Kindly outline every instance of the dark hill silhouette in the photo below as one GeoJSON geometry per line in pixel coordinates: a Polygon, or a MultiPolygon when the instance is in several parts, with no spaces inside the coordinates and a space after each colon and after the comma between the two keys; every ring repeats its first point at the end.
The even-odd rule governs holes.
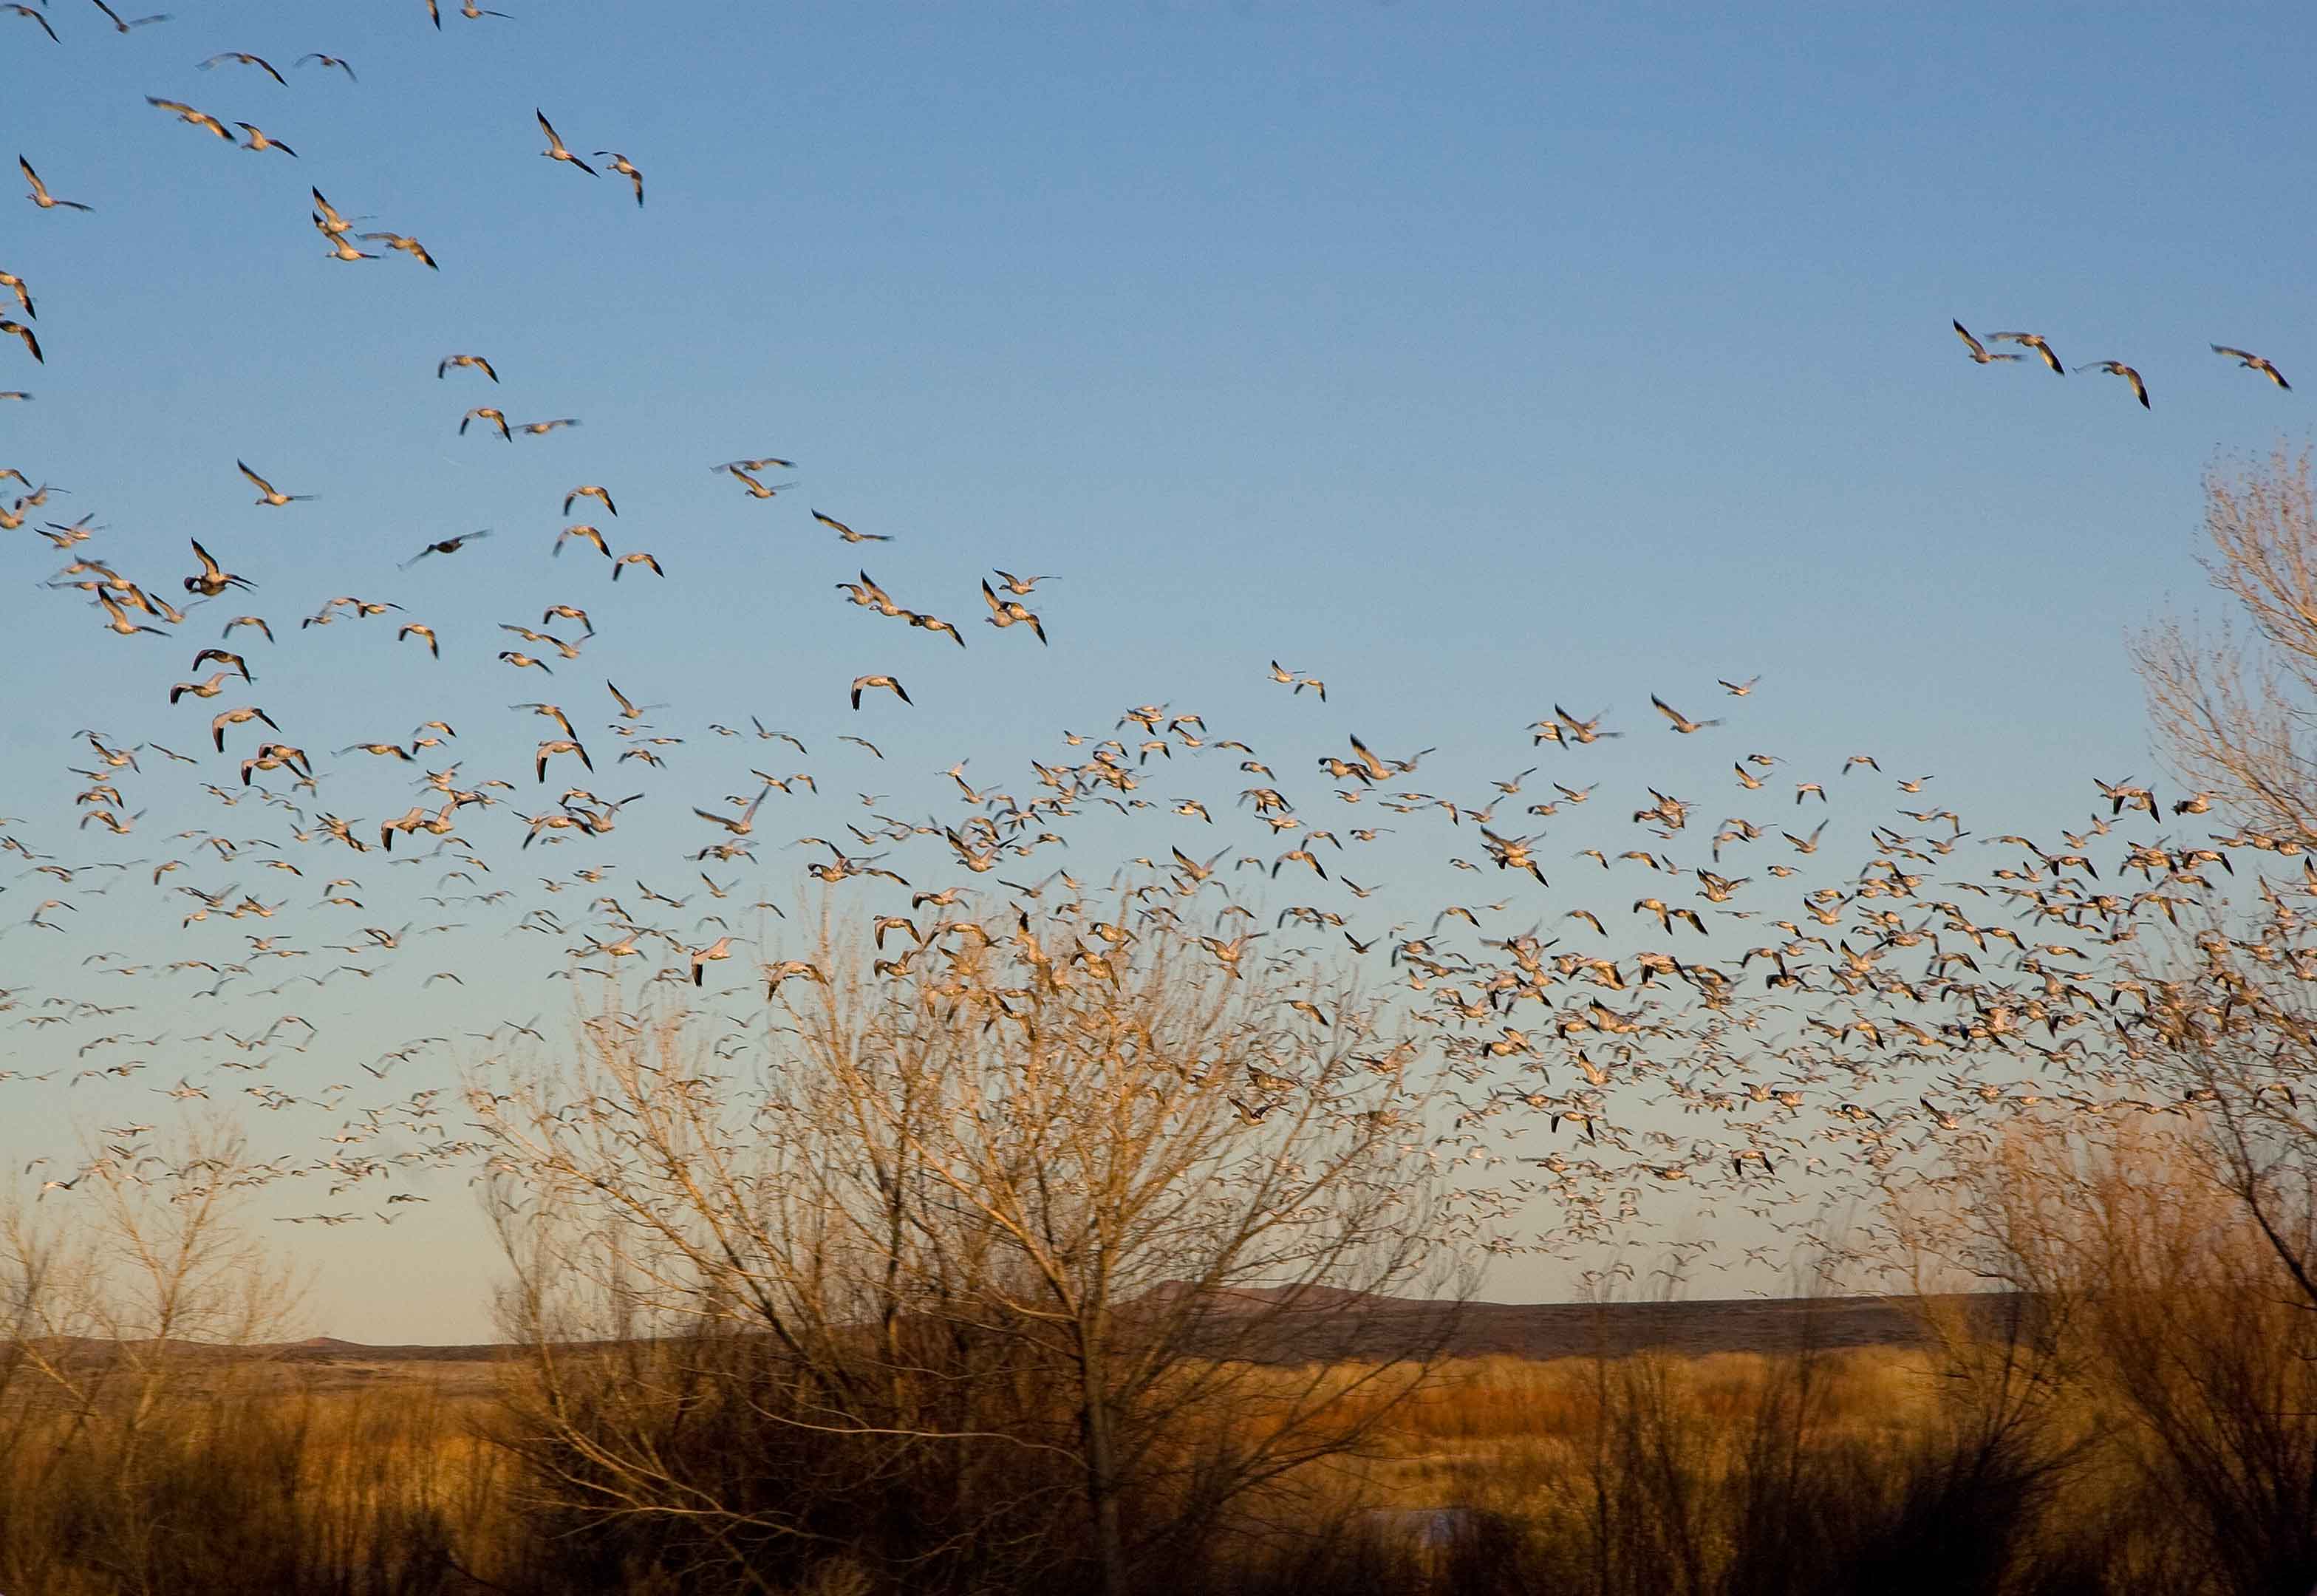
{"type": "MultiPolygon", "coordinates": [[[[1922,1337],[1917,1299],[1873,1296],[1554,1304],[1451,1303],[1377,1297],[1322,1287],[1291,1292],[1264,1289],[1217,1294],[1207,1331],[1216,1350],[1279,1361],[1328,1360],[1408,1354],[1436,1341],[1453,1357],[1499,1356],[1541,1359],[1599,1353],[1615,1357],[1654,1349],[1687,1356],[1911,1344],[1922,1337]],[[1245,1318],[1266,1315],[1260,1346],[1244,1345],[1245,1318]]],[[[1981,1308],[1991,1319],[2008,1298],[1989,1296],[1981,1308]]]]}
{"type": "MultiPolygon", "coordinates": [[[[1218,1293],[1209,1305],[1206,1339],[1217,1351],[1282,1363],[1403,1354],[1436,1339],[1451,1357],[1499,1356],[1534,1359],[1658,1349],[1683,1355],[1909,1345],[1920,1340],[1919,1304],[1910,1297],[1857,1296],[1543,1304],[1468,1303],[1375,1297],[1330,1287],[1306,1287],[1289,1295],[1277,1287],[1218,1293]],[[1267,1316],[1260,1344],[1247,1345],[1247,1317],[1267,1316]]],[[[251,1350],[282,1362],[369,1364],[498,1361],[516,1355],[507,1344],[374,1345],[329,1336],[251,1350]]],[[[1187,1287],[1170,1283],[1150,1294],[1171,1305],[1187,1287]]],[[[1992,1296],[1979,1300],[1991,1320],[2009,1299],[1992,1296]]]]}

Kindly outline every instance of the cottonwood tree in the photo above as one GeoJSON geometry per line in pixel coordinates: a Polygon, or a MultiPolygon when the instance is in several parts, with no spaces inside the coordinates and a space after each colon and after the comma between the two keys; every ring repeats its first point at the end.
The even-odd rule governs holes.
{"type": "Polygon", "coordinates": [[[2259,905],[2231,901],[2224,851],[2187,852],[2207,839],[2292,856],[2317,853],[2317,752],[2309,737],[2317,705],[2317,495],[2313,495],[2310,456],[2278,451],[2265,462],[2213,470],[2205,480],[2206,574],[2234,611],[2218,630],[2201,631],[2174,617],[2137,636],[2133,646],[2160,746],[2195,793],[2173,807],[2182,821],[2214,806],[2235,829],[2181,842],[2152,887],[2180,936],[2164,958],[2139,962],[2149,1022],[2128,1037],[2134,1076],[2151,1086],[2150,1111],[2188,1115],[2210,1135],[2218,1171],[2308,1305],[2317,1308],[2317,1006],[2309,991],[2317,963],[2300,896],[2263,886],[2259,905]],[[2191,924],[2181,926],[2187,899],[2196,899],[2191,924]]]}
{"type": "Polygon", "coordinates": [[[2130,1068],[2150,1094],[2129,1101],[2134,1111],[2186,1125],[2205,1153],[2195,1167],[2233,1197],[2305,1310],[2317,1310],[2317,943],[2307,914],[2266,894],[2259,910],[2212,910],[2210,922],[2164,966],[2169,978],[2145,981],[2145,1022],[2123,1036],[2130,1068]]]}
{"type": "Polygon", "coordinates": [[[271,1260],[245,1223],[249,1196],[264,1169],[249,1161],[244,1132],[221,1119],[198,1123],[134,1166],[102,1142],[92,1146],[69,1197],[0,1211],[0,1306],[9,1336],[6,1366],[18,1378],[36,1374],[86,1423],[116,1423],[131,1451],[151,1416],[191,1368],[210,1363],[217,1348],[250,1349],[291,1324],[303,1290],[297,1272],[271,1260]]]}
{"type": "MultiPolygon", "coordinates": [[[[1956,1348],[2019,1384],[2027,1418],[2058,1399],[2058,1416],[2101,1414],[2101,1446],[2114,1448],[2195,1559],[2147,1582],[2151,1588],[2304,1591],[2317,1554],[2317,1313],[2259,1210],[2247,1204],[2230,1168],[2230,1138],[2215,1133],[2210,1116],[2176,1107],[2068,1123],[2071,1116],[2024,1116],[2011,1123],[1982,1158],[1958,1162],[1936,1204],[1919,1201],[1905,1221],[1919,1260],[1962,1265],[1981,1282],[2008,1288],[2000,1296],[1923,1297],[1952,1362],[1956,1348]]],[[[1928,1270],[1916,1277],[1918,1291],[1953,1281],[1928,1270]]]]}
{"type": "Polygon", "coordinates": [[[649,1525],[762,1581],[839,1548],[890,1561],[1011,1553],[1033,1564],[1074,1544],[1105,1592],[1124,1591],[1136,1564],[1180,1547],[1313,1460],[1349,1448],[1430,1370],[1467,1274],[1441,1242],[1444,1209],[1415,1045],[1391,1043],[1348,991],[1317,989],[1295,965],[1221,959],[1164,919],[1141,928],[1022,919],[1004,940],[959,922],[890,964],[832,937],[811,964],[775,966],[765,1036],[755,1052],[706,1043],[700,1016],[675,1009],[589,1016],[577,1057],[478,1081],[474,1098],[494,1147],[497,1209],[515,1280],[505,1299],[511,1330],[531,1348],[533,1479],[582,1523],[649,1525]],[[706,1418],[744,1398],[764,1467],[733,1470],[730,1430],[706,1418]],[[713,1463],[686,1443],[685,1426],[725,1442],[713,1463]],[[1416,1290],[1430,1307],[1380,1301],[1416,1290]]]}
{"type": "Polygon", "coordinates": [[[2210,548],[2200,560],[2214,587],[2231,601],[2232,614],[2212,631],[2177,616],[2160,622],[2132,640],[2159,744],[2189,787],[2218,800],[2224,810],[2266,838],[2317,848],[2317,750],[2310,747],[2310,715],[2317,710],[2317,498],[2313,498],[2309,455],[2279,452],[2264,463],[2212,470],[2205,480],[2205,531],[2210,548]]]}
{"type": "Polygon", "coordinates": [[[0,1207],[0,1448],[29,1479],[44,1484],[64,1469],[87,1479],[90,1521],[78,1527],[129,1589],[159,1589],[172,1531],[162,1500],[188,1407],[201,1403],[210,1420],[255,1391],[269,1342],[291,1333],[302,1302],[303,1277],[272,1260],[246,1222],[249,1197],[271,1168],[250,1161],[242,1132],[219,1117],[196,1121],[133,1160],[115,1145],[93,1141],[68,1193],[0,1207]]]}

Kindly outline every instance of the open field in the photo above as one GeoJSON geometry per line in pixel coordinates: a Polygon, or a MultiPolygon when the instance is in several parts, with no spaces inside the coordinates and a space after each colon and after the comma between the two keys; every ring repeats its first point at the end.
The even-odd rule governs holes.
{"type": "MultiPolygon", "coordinates": [[[[2181,1387],[2206,1389],[2199,1448],[2174,1454],[2146,1429],[2150,1404],[2129,1368],[2099,1367],[2102,1326],[2031,1324],[2017,1298],[1476,1306],[1458,1340],[1412,1391],[1373,1382],[1369,1365],[1329,1365],[1346,1423],[1375,1419],[1360,1445],[1254,1493],[1211,1539],[1165,1564],[1169,1591],[1692,1592],[2201,1592],[2299,1596],[2311,1530],[2276,1519],[2280,1501],[2317,1483],[2317,1432],[2303,1411],[2232,1412],[2216,1375],[2243,1376],[2259,1358],[2214,1361],[2212,1309],[2178,1321],[2181,1387]],[[2267,1550],[2233,1566],[2208,1538],[2233,1513],[2232,1532],[2267,1550]],[[1479,1349],[1509,1341],[1542,1350],[1530,1358],[1479,1349]],[[2205,1444],[2241,1454],[2217,1469],[2205,1444]]],[[[226,1355],[194,1349],[146,1405],[133,1379],[76,1420],[36,1381],[17,1380],[0,1444],[0,1588],[75,1596],[145,1590],[356,1593],[979,1590],[1016,1588],[1003,1565],[880,1571],[875,1556],[829,1547],[795,1578],[761,1583],[577,1529],[555,1511],[523,1444],[540,1393],[523,1352],[505,1347],[374,1347],[320,1340],[226,1355]]],[[[2305,1367],[2268,1369],[2268,1388],[2317,1397],[2305,1367]]],[[[1287,1387],[1316,1372],[1282,1363],[1269,1377],[1287,1387]]]]}

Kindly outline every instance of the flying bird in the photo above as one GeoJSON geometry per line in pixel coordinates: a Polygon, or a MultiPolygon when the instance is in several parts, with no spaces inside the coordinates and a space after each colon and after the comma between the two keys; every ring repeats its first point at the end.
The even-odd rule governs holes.
{"type": "Polygon", "coordinates": [[[316,226],[327,236],[335,238],[352,230],[353,223],[336,211],[320,193],[318,186],[309,185],[309,191],[317,216],[316,226]]]}
{"type": "Polygon", "coordinates": [[[792,481],[767,486],[738,464],[722,468],[739,481],[751,498],[762,500],[774,498],[780,491],[794,485],[792,481]]]}
{"type": "Polygon", "coordinates": [[[2147,390],[2140,373],[2134,368],[2116,360],[2103,360],[2075,367],[2075,371],[2097,370],[2125,378],[2143,408],[2152,408],[2147,390]]]}
{"type": "Polygon", "coordinates": [[[492,407],[479,407],[468,412],[460,424],[459,432],[463,436],[470,423],[479,418],[488,422],[499,431],[504,440],[512,442],[512,435],[503,412],[492,407]]]}
{"type": "Polygon", "coordinates": [[[439,265],[417,238],[388,231],[362,233],[361,237],[366,240],[385,241],[390,249],[408,255],[431,269],[439,271],[439,265]]]}
{"type": "Polygon", "coordinates": [[[2065,375],[2065,368],[2043,336],[2035,333],[2006,331],[1990,334],[1990,341],[2015,342],[2035,351],[2055,374],[2065,375]]]}
{"type": "Polygon", "coordinates": [[[986,623],[1002,629],[1019,623],[1028,624],[1042,645],[1049,644],[1041,618],[1017,599],[999,599],[985,578],[980,585],[985,600],[992,613],[986,618],[986,623]]]}
{"type": "Polygon", "coordinates": [[[2214,345],[2210,346],[2214,353],[2238,361],[2241,367],[2258,372],[2266,376],[2280,390],[2290,390],[2291,385],[2271,362],[2262,356],[2237,348],[2214,345]]]}
{"type": "Polygon", "coordinates": [[[912,703],[904,688],[898,679],[888,675],[866,675],[854,678],[851,686],[850,697],[852,708],[857,712],[860,707],[862,695],[864,690],[881,687],[890,689],[905,704],[912,703]]]}
{"type": "Polygon", "coordinates": [[[609,692],[620,707],[622,719],[631,721],[640,720],[648,709],[666,707],[663,704],[654,704],[639,707],[617,688],[615,685],[607,680],[606,686],[609,692]]]}
{"type": "Polygon", "coordinates": [[[551,557],[559,556],[561,549],[567,541],[575,540],[595,546],[608,560],[613,557],[601,532],[591,525],[578,524],[568,526],[559,533],[550,551],[551,557]]]}
{"type": "Polygon", "coordinates": [[[729,958],[733,937],[727,934],[707,946],[691,951],[688,955],[693,982],[696,987],[702,985],[706,964],[729,958]]]}
{"type": "Polygon", "coordinates": [[[148,95],[147,103],[174,113],[180,121],[208,130],[222,139],[232,143],[233,136],[221,121],[210,114],[183,103],[148,95]]]}
{"type": "Polygon", "coordinates": [[[599,150],[594,153],[599,157],[610,157],[611,170],[630,178],[632,184],[636,202],[640,209],[644,205],[644,184],[643,175],[626,156],[618,152],[599,150]]]}
{"type": "Polygon", "coordinates": [[[953,623],[929,614],[904,611],[903,615],[912,626],[951,636],[960,648],[965,647],[962,636],[953,623]]]}
{"type": "Polygon", "coordinates": [[[55,31],[43,13],[29,5],[19,4],[9,4],[0,8],[33,21],[40,26],[53,42],[58,41],[55,31]]]}
{"type": "Polygon", "coordinates": [[[890,534],[861,533],[844,523],[814,509],[810,512],[816,521],[832,529],[845,541],[848,542],[892,541],[890,534]]]}
{"type": "Polygon", "coordinates": [[[1966,345],[1969,358],[1977,363],[1983,364],[1999,362],[2017,362],[2024,357],[2016,353],[1992,354],[1957,320],[1953,320],[1952,325],[1955,332],[1966,345]]]}
{"type": "Polygon", "coordinates": [[[223,752],[225,731],[229,726],[245,723],[255,719],[279,733],[280,729],[262,709],[255,706],[246,706],[225,712],[213,718],[211,727],[216,751],[223,752]]]}
{"type": "Polygon", "coordinates": [[[125,21],[103,0],[92,0],[97,8],[112,22],[117,32],[124,35],[136,28],[165,22],[172,19],[169,13],[158,13],[125,21]]]}
{"type": "Polygon", "coordinates": [[[592,176],[600,175],[595,169],[578,157],[565,146],[559,134],[541,112],[535,108],[534,114],[540,127],[549,141],[549,148],[541,153],[544,157],[573,165],[592,176]]]}
{"type": "Polygon", "coordinates": [[[755,814],[771,788],[767,786],[760,790],[756,796],[742,811],[737,819],[694,807],[693,811],[696,815],[720,826],[735,837],[746,837],[752,831],[755,814]]]}
{"type": "Polygon", "coordinates": [[[282,493],[237,459],[237,465],[240,472],[259,489],[260,498],[255,502],[258,505],[279,507],[295,502],[309,500],[315,497],[311,495],[294,495],[282,493]]]}
{"type": "Polygon", "coordinates": [[[398,568],[406,569],[421,560],[434,554],[448,555],[457,552],[468,543],[492,535],[491,529],[482,529],[437,541],[427,545],[408,560],[402,562],[398,568]]]}
{"type": "Polygon", "coordinates": [[[13,319],[0,318],[0,336],[13,336],[20,339],[37,363],[45,363],[44,354],[31,328],[13,319]]]}
{"type": "Polygon", "coordinates": [[[287,144],[268,135],[258,126],[243,121],[237,121],[234,124],[248,135],[249,141],[239,148],[254,152],[260,152],[269,149],[276,149],[294,158],[298,158],[298,152],[287,144]]]}
{"type": "Polygon", "coordinates": [[[286,79],[268,62],[256,55],[237,51],[225,51],[213,56],[198,64],[201,70],[211,69],[222,62],[230,61],[257,67],[277,83],[286,87],[286,79]]]}
{"type": "Polygon", "coordinates": [[[299,58],[292,66],[303,65],[309,61],[320,64],[326,70],[334,67],[344,71],[351,81],[358,81],[353,68],[345,59],[319,52],[313,52],[299,58]]]}
{"type": "Polygon", "coordinates": [[[438,363],[438,379],[446,377],[448,370],[454,368],[469,368],[479,370],[496,384],[500,381],[489,360],[482,356],[461,354],[447,356],[438,363]]]}
{"type": "Polygon", "coordinates": [[[592,762],[583,746],[577,740],[563,739],[542,741],[539,744],[535,755],[536,781],[543,783],[548,760],[558,754],[576,754],[581,760],[584,767],[592,772],[592,762]]]}
{"type": "Polygon", "coordinates": [[[56,198],[50,194],[40,176],[20,153],[18,166],[31,185],[30,197],[37,206],[42,209],[66,208],[85,212],[93,211],[93,207],[84,203],[56,198]]]}
{"type": "Polygon", "coordinates": [[[1723,723],[1720,720],[1691,721],[1654,695],[1651,695],[1651,701],[1653,706],[1671,722],[1671,730],[1679,734],[1688,734],[1723,723]]]}
{"type": "Polygon", "coordinates": [[[200,574],[183,579],[185,590],[205,596],[214,596],[232,587],[249,589],[255,585],[242,577],[225,571],[196,539],[190,544],[201,568],[200,574]]]}

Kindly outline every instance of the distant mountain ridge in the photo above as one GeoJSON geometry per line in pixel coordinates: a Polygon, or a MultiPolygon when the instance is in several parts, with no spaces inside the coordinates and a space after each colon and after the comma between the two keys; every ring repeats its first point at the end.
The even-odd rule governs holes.
{"type": "MultiPolygon", "coordinates": [[[[1279,1344],[1252,1350],[1252,1355],[1285,1361],[1384,1355],[1436,1335],[1451,1357],[1499,1356],[1532,1359],[1660,1349],[1685,1355],[1910,1345],[1921,1340],[1923,1303],[1911,1297],[1750,1298],[1656,1302],[1513,1304],[1373,1297],[1332,1287],[1305,1287],[1275,1324],[1279,1344]]],[[[373,1345],[328,1336],[261,1349],[282,1361],[383,1363],[503,1360],[518,1354],[513,1344],[373,1345]]],[[[1218,1334],[1229,1338],[1229,1322],[1241,1313],[1270,1313],[1279,1308],[1284,1288],[1248,1288],[1220,1295],[1213,1305],[1218,1334]]],[[[1991,1296],[1976,1300],[1991,1317],[2008,1299],[1991,1296]]],[[[1173,1282],[1152,1295],[1187,1289],[1173,1282]]]]}
{"type": "MultiPolygon", "coordinates": [[[[1923,1340],[1921,1298],[1882,1296],[1528,1304],[1382,1297],[1327,1287],[1235,1288],[1212,1296],[1205,1334],[1217,1354],[1287,1363],[1400,1356],[1436,1344],[1449,1357],[1543,1359],[1590,1355],[1624,1356],[1650,1349],[1689,1356],[1910,1345],[1923,1340]],[[1246,1319],[1270,1315],[1256,1345],[1246,1339],[1246,1319]]],[[[514,1343],[374,1344],[322,1335],[239,1349],[244,1354],[286,1365],[358,1366],[503,1362],[521,1355],[514,1343]]],[[[1961,1300],[1993,1326],[2015,1299],[1991,1294],[1961,1300]]],[[[99,1357],[117,1345],[75,1337],[67,1345],[71,1354],[99,1357]]],[[[1190,1287],[1169,1281],[1142,1298],[1172,1306],[1190,1287]]],[[[194,1343],[184,1350],[224,1356],[237,1349],[194,1343]]]]}

